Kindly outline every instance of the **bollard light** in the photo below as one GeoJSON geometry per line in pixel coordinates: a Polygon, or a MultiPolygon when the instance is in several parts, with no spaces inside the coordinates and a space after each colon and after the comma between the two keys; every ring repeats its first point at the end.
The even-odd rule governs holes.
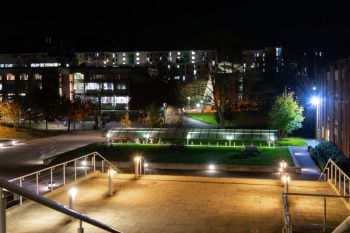
{"type": "Polygon", "coordinates": [[[75,199],[77,194],[77,188],[74,187],[70,189],[68,193],[69,193],[69,208],[73,210],[74,210],[75,199]]]}
{"type": "Polygon", "coordinates": [[[286,174],[282,177],[283,185],[284,183],[285,193],[288,193],[288,187],[290,180],[290,176],[287,174],[286,174]]]}
{"type": "Polygon", "coordinates": [[[216,167],[214,164],[210,164],[208,167],[209,170],[211,171],[215,171],[216,167]]]}
{"type": "Polygon", "coordinates": [[[138,176],[139,178],[141,168],[140,167],[141,158],[140,156],[136,156],[134,159],[135,165],[135,178],[138,179],[138,176]]]}
{"type": "Polygon", "coordinates": [[[113,169],[109,169],[108,171],[108,175],[109,179],[108,178],[109,188],[109,196],[113,196],[114,191],[113,190],[113,186],[112,181],[113,175],[117,172],[113,169]]]}

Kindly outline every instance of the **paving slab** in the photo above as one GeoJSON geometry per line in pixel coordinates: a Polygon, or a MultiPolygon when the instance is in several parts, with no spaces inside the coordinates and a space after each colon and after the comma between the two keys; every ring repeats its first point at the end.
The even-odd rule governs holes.
{"type": "MultiPolygon", "coordinates": [[[[254,233],[280,233],[283,226],[283,211],[281,195],[283,189],[277,180],[259,179],[229,178],[187,177],[147,175],[136,181],[132,175],[119,174],[112,180],[116,194],[110,198],[108,194],[108,180],[105,173],[82,181],[77,185],[78,191],[76,202],[77,211],[87,215],[126,233],[184,232],[195,233],[219,232],[254,233]]],[[[78,222],[52,210],[34,203],[29,203],[21,207],[12,209],[7,213],[8,225],[8,233],[27,233],[31,232],[40,233],[55,232],[60,233],[77,232],[78,222]]],[[[320,201],[312,198],[302,198],[296,197],[291,199],[291,213],[295,215],[293,219],[298,222],[313,221],[323,221],[320,217],[323,214],[320,201]]],[[[308,181],[296,181],[291,183],[290,188],[291,192],[334,194],[333,190],[325,183],[308,181]]],[[[350,214],[342,201],[333,199],[329,201],[329,221],[337,225],[350,214]]],[[[50,199],[67,205],[68,201],[67,188],[60,188],[49,195],[50,199]]],[[[105,232],[87,224],[84,224],[85,232],[105,232]]]]}

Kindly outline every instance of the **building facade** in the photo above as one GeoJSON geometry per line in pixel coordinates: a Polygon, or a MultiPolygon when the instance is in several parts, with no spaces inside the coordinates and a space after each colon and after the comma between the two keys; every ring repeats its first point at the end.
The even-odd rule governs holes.
{"type": "Polygon", "coordinates": [[[171,80],[176,80],[180,82],[186,82],[192,80],[207,80],[209,76],[209,66],[214,66],[217,62],[216,52],[204,50],[190,50],[185,51],[131,52],[76,52],[70,57],[55,57],[46,53],[34,54],[6,54],[0,55],[0,100],[12,98],[25,98],[40,90],[47,89],[56,94],[71,99],[75,97],[101,103],[103,108],[112,110],[138,107],[137,102],[142,103],[148,96],[139,97],[143,88],[155,92],[152,85],[156,79],[160,79],[166,83],[171,80]],[[130,100],[134,103],[130,106],[130,100]]]}
{"type": "Polygon", "coordinates": [[[349,103],[350,99],[350,58],[333,62],[325,68],[318,71],[317,78],[320,82],[320,92],[318,92],[321,101],[317,107],[317,113],[316,134],[318,139],[330,141],[339,147],[346,156],[350,158],[350,107],[349,103]]]}

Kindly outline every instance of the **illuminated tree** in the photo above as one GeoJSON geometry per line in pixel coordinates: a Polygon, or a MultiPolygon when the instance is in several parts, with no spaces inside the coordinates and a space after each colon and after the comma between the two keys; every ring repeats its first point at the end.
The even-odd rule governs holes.
{"type": "Polygon", "coordinates": [[[302,123],[304,119],[303,114],[303,107],[298,105],[298,104],[293,98],[294,93],[285,91],[281,96],[278,96],[269,114],[269,123],[271,128],[280,130],[281,137],[287,137],[287,134],[293,131],[302,127],[302,123]]]}
{"type": "Polygon", "coordinates": [[[120,123],[120,127],[125,128],[131,127],[132,122],[131,121],[129,115],[129,114],[130,113],[126,112],[121,119],[122,120],[118,123],[120,123]]]}
{"type": "Polygon", "coordinates": [[[160,114],[159,110],[155,104],[156,103],[151,103],[149,107],[147,109],[146,124],[149,127],[159,127],[160,125],[160,114]]]}
{"type": "Polygon", "coordinates": [[[3,101],[5,102],[0,102],[0,121],[4,124],[9,124],[13,126],[15,130],[18,127],[21,115],[21,107],[19,103],[12,101],[3,101]]]}

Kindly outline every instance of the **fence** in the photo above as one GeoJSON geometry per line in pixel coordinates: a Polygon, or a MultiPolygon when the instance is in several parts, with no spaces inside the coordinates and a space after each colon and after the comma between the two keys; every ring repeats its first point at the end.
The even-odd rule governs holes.
{"type": "MultiPolygon", "coordinates": [[[[104,172],[108,168],[112,168],[117,171],[119,171],[116,167],[101,155],[97,152],[94,152],[75,159],[52,166],[20,177],[10,180],[11,183],[18,185],[18,186],[38,195],[53,191],[55,188],[66,185],[68,183],[76,180],[98,170],[104,172]]],[[[6,201],[6,206],[9,207],[17,204],[22,205],[23,201],[23,197],[9,192],[5,195],[6,201]]]]}

